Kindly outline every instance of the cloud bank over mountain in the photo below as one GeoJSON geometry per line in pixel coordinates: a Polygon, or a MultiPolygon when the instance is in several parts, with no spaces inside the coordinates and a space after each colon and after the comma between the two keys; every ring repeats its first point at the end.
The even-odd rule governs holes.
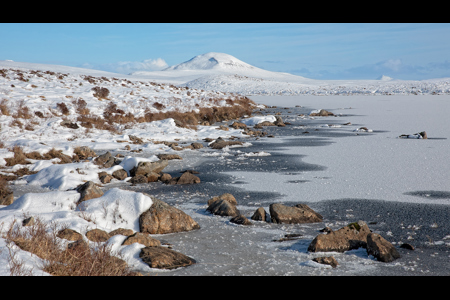
{"type": "Polygon", "coordinates": [[[120,61],[116,63],[100,64],[94,64],[86,63],[80,66],[80,67],[100,70],[117,73],[123,74],[127,74],[140,71],[157,71],[162,70],[169,67],[165,60],[161,58],[155,59],[148,59],[141,61],[120,61]]]}

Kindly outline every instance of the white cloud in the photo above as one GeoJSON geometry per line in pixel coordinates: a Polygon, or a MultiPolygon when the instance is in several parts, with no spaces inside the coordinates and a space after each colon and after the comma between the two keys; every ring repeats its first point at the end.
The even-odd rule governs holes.
{"type": "Polygon", "coordinates": [[[156,59],[148,59],[141,61],[124,61],[113,63],[102,64],[98,64],[84,63],[81,67],[94,69],[123,74],[127,74],[138,71],[158,71],[168,67],[168,65],[163,58],[158,58],[156,59]]]}
{"type": "Polygon", "coordinates": [[[161,70],[168,67],[167,63],[162,59],[160,58],[156,58],[158,59],[148,59],[141,62],[125,61],[127,62],[118,62],[116,65],[116,72],[121,73],[129,73],[137,71],[156,71],[161,70]]]}
{"type": "Polygon", "coordinates": [[[385,61],[384,61],[377,64],[375,68],[376,69],[381,66],[382,68],[380,69],[386,69],[391,70],[395,72],[399,71],[402,66],[402,63],[400,59],[390,59],[385,61]]]}

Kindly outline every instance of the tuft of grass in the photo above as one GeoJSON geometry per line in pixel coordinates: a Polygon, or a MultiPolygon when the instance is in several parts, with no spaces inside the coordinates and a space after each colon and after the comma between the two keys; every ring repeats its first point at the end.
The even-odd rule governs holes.
{"type": "Polygon", "coordinates": [[[14,153],[14,156],[11,158],[5,158],[6,164],[6,166],[13,166],[17,164],[29,164],[29,163],[25,154],[23,151],[22,147],[18,146],[14,146],[10,151],[14,153]]]}
{"type": "MultiPolygon", "coordinates": [[[[112,251],[111,246],[106,243],[96,243],[92,245],[80,240],[70,244],[66,248],[64,240],[59,238],[57,233],[68,226],[58,226],[54,222],[48,223],[43,222],[40,218],[35,218],[34,224],[29,226],[23,226],[14,220],[6,231],[2,230],[1,234],[8,244],[13,243],[23,250],[30,252],[39,257],[44,261],[42,270],[55,276],[135,276],[140,274],[133,272],[126,262],[119,254],[112,251]]],[[[10,252],[10,271],[12,275],[17,274],[19,269],[23,269],[22,262],[17,260],[12,252],[10,252]]]]}

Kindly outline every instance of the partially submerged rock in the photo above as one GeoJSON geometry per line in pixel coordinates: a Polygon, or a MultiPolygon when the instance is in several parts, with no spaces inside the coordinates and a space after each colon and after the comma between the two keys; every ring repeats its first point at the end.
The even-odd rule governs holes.
{"type": "Polygon", "coordinates": [[[263,207],[259,207],[252,216],[251,219],[257,221],[264,221],[268,222],[270,220],[270,216],[265,210],[263,207]]]}
{"type": "Polygon", "coordinates": [[[310,208],[305,204],[298,204],[294,206],[287,206],[280,203],[272,203],[269,207],[271,219],[273,223],[296,224],[303,223],[307,223],[322,222],[323,218],[322,216],[310,208]]]}
{"type": "Polygon", "coordinates": [[[348,225],[336,231],[328,230],[326,234],[319,234],[310,244],[308,248],[308,252],[343,252],[363,247],[367,250],[367,254],[375,257],[378,261],[385,262],[391,262],[396,259],[400,258],[400,254],[393,245],[378,234],[372,233],[366,223],[362,221],[357,222],[348,224],[348,225]]]}
{"type": "Polygon", "coordinates": [[[233,223],[240,225],[252,225],[251,221],[248,220],[245,216],[241,215],[238,215],[229,220],[232,224],[233,223]]]}
{"type": "Polygon", "coordinates": [[[165,182],[169,184],[197,184],[201,182],[200,178],[199,177],[192,174],[192,172],[186,171],[188,172],[184,172],[180,177],[171,178],[170,180],[166,181],[165,182]]]}
{"type": "Polygon", "coordinates": [[[326,234],[319,234],[310,244],[307,251],[314,252],[328,252],[332,251],[339,252],[343,252],[362,247],[366,248],[367,242],[367,236],[370,232],[370,230],[365,222],[361,221],[356,222],[358,223],[352,223],[336,231],[331,231],[326,234]]]}
{"type": "Polygon", "coordinates": [[[399,136],[399,138],[403,138],[420,139],[427,139],[427,133],[424,131],[414,134],[403,134],[399,136]]]}
{"type": "Polygon", "coordinates": [[[367,235],[367,251],[368,255],[374,256],[378,261],[387,262],[391,262],[396,259],[400,258],[400,254],[394,246],[380,235],[375,233],[371,233],[367,235]]]}
{"type": "Polygon", "coordinates": [[[222,194],[224,195],[214,197],[208,200],[208,206],[207,211],[211,212],[213,214],[221,216],[227,216],[236,217],[240,215],[241,215],[239,211],[236,206],[237,202],[233,195],[232,195],[228,193],[222,194]]]}
{"type": "Polygon", "coordinates": [[[167,248],[162,246],[149,246],[141,249],[139,256],[141,260],[152,268],[165,269],[173,269],[188,266],[197,263],[194,259],[187,256],[183,254],[167,248]]]}
{"type": "Polygon", "coordinates": [[[151,234],[162,234],[188,231],[200,228],[199,224],[188,215],[182,211],[154,197],[151,197],[153,203],[150,209],[140,215],[139,220],[140,232],[151,234]]]}
{"type": "Polygon", "coordinates": [[[318,257],[311,259],[314,261],[318,263],[323,264],[329,265],[334,268],[336,268],[338,264],[339,265],[337,261],[333,256],[328,256],[330,257],[318,257]]]}
{"type": "Polygon", "coordinates": [[[145,161],[139,162],[137,166],[133,167],[130,171],[130,174],[132,177],[138,175],[145,175],[151,172],[160,173],[164,168],[168,166],[168,160],[157,160],[159,161],[151,162],[145,161]]]}
{"type": "Polygon", "coordinates": [[[226,141],[221,138],[219,138],[209,145],[212,149],[222,149],[228,146],[239,145],[243,145],[243,142],[235,141],[226,141]]]}
{"type": "Polygon", "coordinates": [[[318,109],[320,110],[315,110],[310,113],[309,115],[312,116],[334,116],[334,114],[333,113],[328,111],[324,109],[318,109]]]}

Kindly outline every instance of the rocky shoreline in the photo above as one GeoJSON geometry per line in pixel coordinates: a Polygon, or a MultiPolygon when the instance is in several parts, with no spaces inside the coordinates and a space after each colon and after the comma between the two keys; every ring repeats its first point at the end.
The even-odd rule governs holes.
{"type": "MultiPolygon", "coordinates": [[[[282,243],[292,243],[286,249],[296,249],[296,242],[300,241],[314,263],[329,265],[334,269],[342,263],[332,255],[311,255],[317,252],[341,253],[362,248],[378,262],[391,263],[412,252],[416,251],[414,246],[408,243],[395,246],[389,240],[389,236],[384,235],[378,226],[362,216],[352,220],[335,222],[338,228],[333,229],[324,225],[329,221],[330,211],[324,214],[323,205],[316,205],[320,212],[315,211],[306,202],[286,205],[277,201],[277,194],[263,194],[269,203],[269,213],[253,199],[263,196],[260,192],[252,194],[234,189],[224,193],[228,185],[220,181],[223,175],[208,166],[217,164],[216,159],[193,170],[188,169],[182,156],[177,154],[158,155],[159,161],[154,162],[140,162],[127,174],[117,171],[111,174],[98,172],[103,188],[89,181],[75,190],[80,193],[79,205],[86,200],[103,196],[103,190],[118,184],[123,188],[145,193],[152,198],[153,206],[139,217],[140,232],[105,232],[85,233],[88,239],[94,241],[105,241],[116,234],[127,235],[124,245],[135,242],[145,245],[140,252],[141,259],[152,268],[166,270],[175,270],[175,274],[163,272],[164,275],[177,274],[184,267],[188,272],[197,262],[204,263],[202,257],[173,250],[173,242],[163,241],[167,236],[172,240],[177,240],[177,233],[194,231],[201,232],[204,227],[191,216],[175,206],[183,207],[187,205],[188,211],[202,214],[210,223],[216,216],[224,226],[232,226],[234,232],[239,232],[240,228],[263,228],[267,226],[277,231],[286,227],[306,230],[307,234],[285,233],[282,238],[272,240],[282,243]],[[193,202],[187,201],[175,202],[168,193],[181,191],[194,198],[193,202]],[[157,199],[164,193],[168,201],[157,199]],[[120,184],[126,177],[128,184],[120,184]],[[312,230],[308,226],[312,223],[316,223],[312,230]],[[167,167],[176,161],[176,167],[167,167]],[[375,231],[368,226],[375,225],[375,231]],[[198,197],[198,193],[203,193],[203,197],[198,197]],[[192,210],[189,205],[197,207],[192,210]],[[165,168],[172,170],[166,173],[165,168]],[[202,185],[206,184],[209,190],[202,185]],[[245,209],[240,209],[241,204],[245,209]],[[301,227],[306,224],[306,229],[301,227]]],[[[271,137],[288,133],[294,136],[311,134],[311,132],[288,129],[290,125],[300,126],[283,121],[285,109],[299,113],[300,108],[287,108],[279,109],[275,107],[263,113],[277,113],[276,121],[271,124],[260,125],[251,127],[239,122],[234,122],[230,127],[244,129],[255,144],[245,150],[254,150],[246,153],[260,153],[271,147],[281,147],[270,143],[270,138],[258,140],[262,137],[271,137]]],[[[192,150],[218,150],[232,146],[243,146],[245,141],[237,139],[226,140],[220,138],[182,146],[172,143],[173,150],[180,150],[188,147],[192,150]]],[[[92,157],[94,162],[104,168],[116,165],[120,162],[120,155],[113,156],[110,151],[98,156],[91,153],[89,149],[83,149],[85,153],[84,158],[92,157]]],[[[316,130],[312,134],[323,138],[322,140],[302,138],[302,143],[310,143],[314,146],[326,145],[329,137],[349,136],[349,132],[331,132],[325,130],[316,130]]],[[[320,166],[304,164],[297,159],[296,163],[286,162],[291,168],[283,168],[286,172],[313,169],[320,170],[320,166]]],[[[259,165],[268,172],[278,166],[269,166],[268,158],[264,164],[264,157],[260,157],[261,161],[259,165]]],[[[236,168],[255,170],[256,165],[244,166],[237,162],[236,168]]],[[[327,125],[349,123],[326,119],[327,125]]],[[[231,163],[218,168],[222,170],[230,167],[231,163]]],[[[74,244],[80,241],[71,237],[74,244]]],[[[325,121],[312,120],[317,124],[325,121]]],[[[205,151],[192,154],[197,156],[205,151]]],[[[355,205],[362,200],[354,200],[355,205]]],[[[331,116],[328,112],[322,116],[331,116]]]]}

